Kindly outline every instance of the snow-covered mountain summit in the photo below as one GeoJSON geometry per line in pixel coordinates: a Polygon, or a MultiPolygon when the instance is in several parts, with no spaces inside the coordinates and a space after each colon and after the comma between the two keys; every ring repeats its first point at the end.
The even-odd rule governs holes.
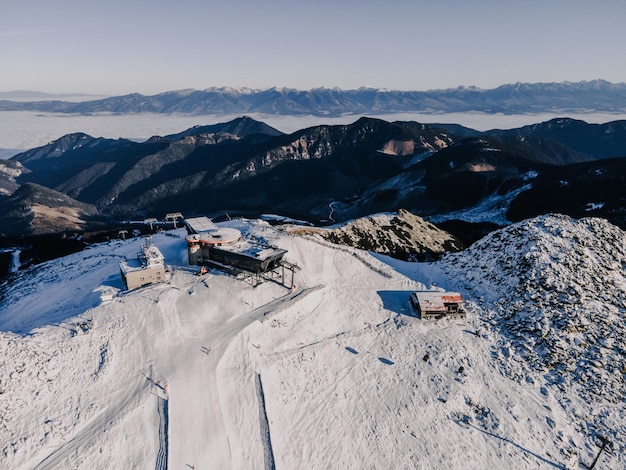
{"type": "Polygon", "coordinates": [[[296,276],[294,291],[272,282],[254,286],[216,270],[199,277],[187,262],[183,230],[153,236],[172,272],[168,283],[124,292],[117,263],[134,255],[145,240],[111,242],[25,270],[0,287],[0,468],[256,468],[274,465],[279,468],[583,468],[598,454],[597,439],[601,434],[613,441],[614,455],[601,455],[597,468],[624,468],[625,419],[619,367],[624,353],[624,232],[598,219],[577,220],[547,215],[493,233],[464,252],[448,256],[436,264],[410,263],[286,234],[258,221],[235,220],[222,224],[289,251],[285,257],[303,268],[296,276]],[[439,288],[462,290],[468,312],[468,321],[421,321],[407,301],[410,291],[439,288]],[[119,290],[114,300],[102,304],[97,289],[119,290]]]}
{"type": "MultiPolygon", "coordinates": [[[[505,359],[512,358],[527,370],[543,370],[550,382],[563,391],[573,388],[586,399],[622,403],[626,397],[626,353],[624,316],[626,312],[626,233],[602,219],[593,218],[574,220],[568,217],[551,215],[518,223],[487,236],[464,252],[449,257],[442,263],[448,272],[456,275],[458,284],[476,295],[483,310],[481,317],[508,341],[500,351],[505,359]]],[[[518,372],[513,366],[509,371],[515,376],[518,372]]]]}

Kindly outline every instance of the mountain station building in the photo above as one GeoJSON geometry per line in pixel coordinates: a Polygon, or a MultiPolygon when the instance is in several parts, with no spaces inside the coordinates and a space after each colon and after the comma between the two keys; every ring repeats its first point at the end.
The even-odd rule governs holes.
{"type": "Polygon", "coordinates": [[[411,303],[420,315],[421,319],[436,319],[445,318],[466,319],[466,314],[463,305],[463,300],[459,292],[422,291],[417,291],[411,293],[409,297],[411,303]]]}
{"type": "Polygon", "coordinates": [[[122,278],[128,290],[151,284],[163,282],[165,279],[165,273],[164,258],[160,251],[156,246],[147,243],[141,246],[141,250],[135,259],[125,260],[119,263],[122,278]]]}
{"type": "Polygon", "coordinates": [[[241,274],[257,283],[269,279],[278,274],[278,269],[281,268],[283,283],[289,287],[293,285],[293,274],[300,269],[297,265],[287,262],[283,258],[288,251],[280,248],[243,237],[241,232],[234,228],[218,227],[205,216],[191,219],[185,219],[184,223],[188,232],[186,239],[188,254],[189,264],[193,265],[217,267],[237,275],[241,274]],[[292,272],[292,282],[288,286],[285,282],[285,270],[292,272]]]}

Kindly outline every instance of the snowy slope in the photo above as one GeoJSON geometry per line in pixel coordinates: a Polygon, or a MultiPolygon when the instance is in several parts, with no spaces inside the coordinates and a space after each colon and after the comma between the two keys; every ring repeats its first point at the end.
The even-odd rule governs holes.
{"type": "MultiPolygon", "coordinates": [[[[202,278],[186,262],[186,249],[181,230],[153,236],[173,271],[169,284],[123,292],[117,262],[135,254],[143,240],[109,243],[36,267],[0,289],[0,468],[192,468],[317,468],[581,468],[597,454],[594,431],[606,433],[616,444],[615,456],[603,456],[596,468],[624,468],[623,440],[625,421],[621,396],[562,386],[544,362],[520,355],[516,348],[525,335],[501,317],[501,297],[527,306],[537,317],[553,300],[538,289],[539,299],[526,298],[519,286],[527,271],[506,268],[505,251],[513,264],[532,245],[549,261],[560,252],[557,245],[541,244],[551,224],[589,244],[604,246],[607,253],[623,253],[624,233],[595,221],[576,223],[568,219],[551,217],[528,222],[539,234],[533,239],[517,224],[520,247],[503,250],[517,239],[515,232],[497,232],[479,248],[467,250],[435,264],[406,263],[348,248],[287,235],[260,221],[233,221],[226,223],[288,250],[287,259],[304,268],[297,275],[293,292],[271,281],[256,287],[213,270],[202,278]],[[435,285],[463,289],[470,310],[467,321],[424,322],[415,317],[408,303],[409,291],[435,285]],[[106,285],[120,290],[114,301],[103,305],[93,289],[106,285]]],[[[600,312],[609,311],[617,323],[623,322],[624,310],[598,281],[599,293],[589,289],[585,298],[600,312]]],[[[581,269],[557,259],[539,266],[546,277],[565,281],[581,269]]],[[[615,291],[624,288],[623,263],[608,268],[615,291]]],[[[616,330],[611,352],[623,349],[623,334],[616,330]]],[[[539,341],[533,329],[534,344],[551,348],[551,335],[539,341]]],[[[595,339],[587,329],[583,341],[595,339]]]]}

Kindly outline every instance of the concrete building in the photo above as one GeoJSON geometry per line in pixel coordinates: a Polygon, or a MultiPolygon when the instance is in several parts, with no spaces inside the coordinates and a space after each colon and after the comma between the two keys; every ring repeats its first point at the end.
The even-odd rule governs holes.
{"type": "Polygon", "coordinates": [[[463,307],[463,301],[460,293],[455,292],[421,291],[411,292],[409,299],[411,303],[420,315],[420,318],[425,319],[454,318],[466,319],[466,313],[463,307]]]}
{"type": "Polygon", "coordinates": [[[256,274],[267,272],[279,267],[286,250],[242,238],[240,231],[232,228],[216,228],[204,232],[192,234],[186,237],[188,249],[189,263],[193,265],[221,265],[228,266],[256,274]]]}
{"type": "Polygon", "coordinates": [[[125,260],[119,263],[122,278],[128,290],[151,284],[163,282],[165,279],[165,274],[164,257],[156,246],[150,244],[146,244],[141,246],[141,250],[135,259],[125,260]]]}
{"type": "Polygon", "coordinates": [[[287,250],[254,240],[244,238],[239,230],[233,228],[219,227],[206,217],[200,217],[192,219],[186,219],[184,223],[189,234],[186,238],[188,250],[189,263],[193,265],[216,267],[243,278],[248,279],[255,285],[267,280],[281,279],[280,283],[288,287],[294,288],[293,280],[295,272],[299,271],[300,267],[283,259],[287,250]],[[285,272],[291,273],[291,283],[286,279],[285,272]]]}

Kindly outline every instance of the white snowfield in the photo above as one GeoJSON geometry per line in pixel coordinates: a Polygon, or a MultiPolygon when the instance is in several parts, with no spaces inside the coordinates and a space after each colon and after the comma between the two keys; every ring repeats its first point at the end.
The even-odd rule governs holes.
{"type": "Polygon", "coordinates": [[[0,469],[331,469],[583,469],[598,455],[599,435],[613,442],[612,454],[601,453],[596,469],[626,469],[624,382],[624,347],[626,235],[604,221],[579,221],[553,216],[527,221],[497,232],[468,250],[433,264],[407,263],[285,234],[260,221],[233,221],[224,224],[288,250],[286,258],[304,268],[296,274],[294,291],[269,281],[256,287],[215,270],[201,277],[188,265],[183,230],[152,237],[173,271],[169,283],[124,292],[117,262],[135,255],[144,239],[111,242],[32,268],[0,289],[0,469]],[[463,292],[468,320],[423,321],[416,317],[407,299],[411,291],[439,287],[463,292]],[[593,288],[578,293],[572,285],[592,272],[602,273],[593,288]],[[111,286],[120,290],[112,302],[100,304],[99,286],[111,286]],[[577,330],[561,325],[572,311],[576,313],[577,330]],[[569,303],[558,312],[555,304],[566,297],[569,303]],[[613,264],[595,271],[613,256],[613,264]]]}

